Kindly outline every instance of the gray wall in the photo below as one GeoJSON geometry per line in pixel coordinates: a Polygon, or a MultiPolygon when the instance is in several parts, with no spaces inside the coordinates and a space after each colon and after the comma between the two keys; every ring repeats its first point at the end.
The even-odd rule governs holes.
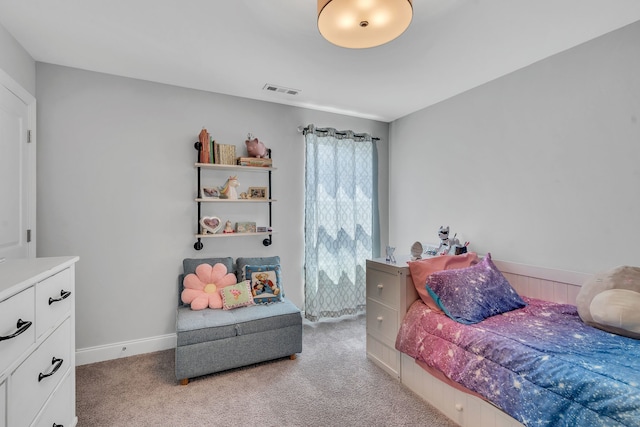
{"type": "Polygon", "coordinates": [[[390,243],[398,247],[396,253],[408,253],[413,241],[438,242],[437,231],[440,225],[450,225],[452,232],[471,242],[471,249],[505,260],[590,273],[625,264],[638,265],[638,250],[635,245],[640,239],[640,29],[638,22],[537,63],[438,104],[397,120],[390,128],[390,243]]]}
{"type": "MultiPolygon", "coordinates": [[[[38,256],[80,255],[77,267],[77,348],[81,349],[132,340],[141,340],[175,332],[175,308],[177,301],[177,277],[184,257],[281,255],[286,294],[298,307],[303,307],[304,137],[296,130],[299,125],[314,124],[371,133],[379,138],[382,245],[386,243],[388,224],[387,207],[388,177],[388,124],[362,119],[176,87],[47,64],[37,63],[38,128],[38,256]],[[272,247],[263,247],[261,238],[204,239],[204,250],[193,250],[196,215],[196,179],[194,143],[203,125],[221,143],[235,144],[239,153],[243,153],[246,134],[251,131],[272,149],[276,170],[273,174],[273,225],[276,232],[272,247]]],[[[253,176],[240,175],[241,189],[252,184],[253,176]]],[[[211,176],[206,183],[223,185],[225,178],[211,176]]],[[[248,213],[240,208],[229,219],[235,221],[248,213]]],[[[230,216],[221,207],[220,212],[208,211],[224,219],[230,216]]],[[[258,215],[266,214],[266,206],[257,206],[258,215]]]]}
{"type": "Polygon", "coordinates": [[[36,95],[36,69],[35,62],[31,56],[25,50],[1,24],[0,26],[0,70],[2,70],[32,95],[36,95]]]}

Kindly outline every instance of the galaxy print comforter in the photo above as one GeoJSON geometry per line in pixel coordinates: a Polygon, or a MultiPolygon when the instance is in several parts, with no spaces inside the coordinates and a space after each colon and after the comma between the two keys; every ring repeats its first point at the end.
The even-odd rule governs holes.
{"type": "Polygon", "coordinates": [[[398,350],[441,371],[448,377],[469,389],[478,393],[526,426],[640,426],[640,341],[608,333],[584,324],[579,317],[575,306],[525,298],[526,307],[491,317],[477,324],[464,325],[430,309],[419,299],[411,306],[401,326],[396,342],[398,350]]]}

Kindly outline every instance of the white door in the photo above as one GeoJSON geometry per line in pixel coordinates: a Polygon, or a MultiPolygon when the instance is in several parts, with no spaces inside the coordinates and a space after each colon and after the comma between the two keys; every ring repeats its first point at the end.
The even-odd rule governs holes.
{"type": "Polygon", "coordinates": [[[35,207],[35,156],[30,155],[30,148],[27,142],[28,106],[18,97],[4,86],[0,85],[0,259],[35,257],[33,246],[28,240],[27,231],[35,226],[31,220],[35,207]]]}

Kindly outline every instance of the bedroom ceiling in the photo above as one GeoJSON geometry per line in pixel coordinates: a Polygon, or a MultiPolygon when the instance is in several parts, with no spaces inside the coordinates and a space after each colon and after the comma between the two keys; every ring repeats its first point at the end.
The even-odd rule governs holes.
{"type": "Polygon", "coordinates": [[[371,49],[351,50],[333,46],[322,38],[316,27],[316,0],[0,0],[0,22],[37,61],[249,98],[339,113],[389,122],[640,19],[640,0],[413,0],[414,16],[409,29],[397,39],[385,45],[371,49]],[[301,91],[296,95],[264,90],[266,83],[301,91]]]}

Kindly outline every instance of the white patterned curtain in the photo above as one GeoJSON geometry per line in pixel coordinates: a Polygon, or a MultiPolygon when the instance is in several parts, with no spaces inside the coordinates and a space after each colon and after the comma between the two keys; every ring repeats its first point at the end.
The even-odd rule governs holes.
{"type": "Polygon", "coordinates": [[[362,312],[366,309],[366,259],[379,255],[378,211],[377,206],[377,153],[375,142],[370,135],[332,129],[317,129],[310,125],[305,130],[306,159],[305,170],[305,317],[312,321],[327,317],[335,317],[362,312]]]}

